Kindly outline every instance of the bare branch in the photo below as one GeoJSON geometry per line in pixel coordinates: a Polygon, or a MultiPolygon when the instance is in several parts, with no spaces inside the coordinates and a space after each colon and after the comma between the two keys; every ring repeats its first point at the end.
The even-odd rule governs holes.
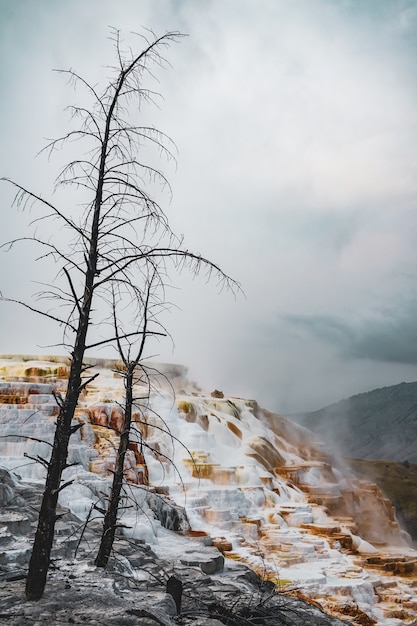
{"type": "Polygon", "coordinates": [[[105,115],[105,110],[102,103],[102,99],[98,95],[96,91],[92,85],[91,85],[77,73],[70,69],[69,70],[55,69],[53,71],[61,74],[65,74],[69,75],[70,79],[74,80],[75,82],[79,82],[83,84],[93,95],[97,103],[102,110],[105,115]]]}
{"type": "Polygon", "coordinates": [[[80,392],[86,388],[88,384],[90,384],[93,380],[99,376],[99,373],[96,373],[96,374],[92,376],[81,384],[79,388],[79,390],[80,392]]]}
{"type": "Polygon", "coordinates": [[[63,270],[68,280],[70,287],[72,293],[74,298],[74,302],[77,308],[79,314],[81,315],[81,309],[78,296],[77,295],[74,288],[72,280],[68,271],[64,266],[63,270]]]}
{"type": "Polygon", "coordinates": [[[2,435],[1,434],[0,439],[7,438],[15,437],[27,439],[39,443],[45,444],[51,447],[52,447],[52,444],[48,441],[26,435],[13,434],[9,434],[7,435],[2,435]]]}
{"type": "Polygon", "coordinates": [[[35,457],[32,456],[24,452],[23,456],[26,458],[33,460],[35,463],[39,463],[45,467],[47,469],[49,468],[50,462],[49,462],[45,459],[42,457],[38,455],[35,457]]]}
{"type": "Polygon", "coordinates": [[[12,180],[6,177],[2,177],[1,180],[8,182],[18,189],[24,196],[16,196],[15,200],[19,206],[23,200],[20,199],[26,196],[36,201],[40,202],[44,205],[52,209],[54,213],[64,221],[70,228],[76,230],[81,236],[85,236],[81,229],[77,228],[73,222],[69,219],[53,205],[49,202],[38,195],[28,190],[24,187],[12,180]]]}
{"type": "Polygon", "coordinates": [[[48,313],[35,308],[24,302],[16,299],[7,298],[3,296],[0,291],[0,300],[6,302],[10,302],[18,304],[31,311],[50,319],[59,324],[69,328],[75,333],[76,329],[68,320],[66,321],[59,318],[54,315],[48,313]]]}
{"type": "Polygon", "coordinates": [[[151,335],[154,336],[166,336],[166,333],[150,331],[149,332],[143,331],[134,331],[136,332],[126,333],[122,335],[116,335],[107,339],[86,346],[86,349],[89,349],[103,345],[113,343],[117,340],[130,338],[130,337],[151,335]]]}
{"type": "MultiPolygon", "coordinates": [[[[64,483],[57,489],[53,491],[54,494],[58,494],[64,489],[74,483],[74,479],[72,479],[64,483]]],[[[72,466],[77,464],[69,464],[65,466],[68,467],[72,466]]]]}

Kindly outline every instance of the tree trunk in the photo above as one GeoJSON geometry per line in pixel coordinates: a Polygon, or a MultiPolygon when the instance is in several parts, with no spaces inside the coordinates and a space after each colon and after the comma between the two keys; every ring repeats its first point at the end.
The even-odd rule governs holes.
{"type": "Polygon", "coordinates": [[[120,433],[120,437],[113,478],[112,486],[110,494],[108,508],[104,518],[103,529],[99,550],[94,564],[99,567],[106,567],[110,556],[114,541],[117,521],[117,516],[124,476],[124,464],[125,456],[129,446],[129,442],[132,414],[133,392],[133,376],[136,363],[129,363],[125,381],[125,410],[123,431],[120,433]]]}
{"type": "Polygon", "coordinates": [[[81,389],[81,380],[82,364],[85,348],[85,342],[88,325],[89,311],[91,307],[91,298],[89,298],[85,308],[89,308],[80,318],[79,332],[77,334],[77,341],[74,349],[66,396],[58,417],[51,457],[49,462],[47,476],[38,520],[38,524],[33,546],[26,583],[26,596],[28,600],[38,600],[42,597],[47,577],[54,534],[55,524],[57,518],[56,511],[61,482],[62,473],[66,466],[69,440],[72,433],[72,422],[81,389]]]}
{"type": "Polygon", "coordinates": [[[98,251],[99,221],[103,195],[104,176],[110,128],[110,124],[117,99],[122,84],[120,80],[106,118],[105,132],[101,148],[100,164],[94,203],[94,209],[91,229],[89,253],[86,262],[84,290],[79,309],[79,318],[70,371],[66,396],[58,417],[51,457],[49,464],[43,497],[27,576],[25,593],[28,600],[38,600],[42,597],[48,572],[56,519],[56,510],[62,474],[67,462],[69,440],[72,433],[71,425],[82,386],[83,359],[86,348],[86,338],[89,325],[97,265],[98,251]]]}
{"type": "Polygon", "coordinates": [[[30,560],[25,592],[27,600],[38,600],[42,597],[45,586],[57,517],[56,510],[61,483],[62,473],[66,466],[67,462],[69,440],[72,433],[72,422],[82,387],[83,360],[86,347],[87,332],[89,325],[94,283],[97,261],[98,223],[102,193],[102,183],[98,185],[90,245],[90,249],[85,276],[85,283],[71,365],[66,395],[58,416],[51,457],[48,465],[48,469],[38,523],[30,560]]]}

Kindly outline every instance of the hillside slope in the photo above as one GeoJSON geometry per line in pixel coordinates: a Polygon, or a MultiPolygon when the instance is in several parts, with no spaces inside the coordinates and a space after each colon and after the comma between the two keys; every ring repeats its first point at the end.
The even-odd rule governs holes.
{"type": "Polygon", "coordinates": [[[402,463],[396,462],[361,460],[357,459],[348,459],[349,465],[360,478],[375,482],[387,498],[389,498],[395,507],[397,515],[400,520],[415,542],[417,542],[417,465],[406,462],[402,463]]]}
{"type": "MultiPolygon", "coordinates": [[[[154,389],[150,393],[145,379],[136,380],[134,416],[124,473],[126,481],[120,513],[120,533],[114,547],[118,566],[124,563],[123,577],[129,569],[132,587],[139,581],[149,582],[142,566],[145,555],[136,553],[145,545],[155,553],[153,568],[160,557],[168,563],[166,570],[178,573],[180,565],[211,577],[219,575],[232,582],[235,577],[234,562],[246,563],[274,588],[297,595],[339,618],[349,618],[352,624],[395,626],[417,620],[414,580],[417,564],[417,555],[397,521],[392,504],[373,483],[357,479],[322,447],[313,433],[283,417],[261,408],[254,400],[225,396],[220,390],[207,393],[186,379],[184,369],[169,366],[171,385],[162,386],[164,378],[153,381],[154,389]],[[132,561],[125,562],[126,550],[133,550],[132,561]]],[[[2,547],[6,549],[0,564],[0,618],[14,619],[16,606],[6,599],[17,591],[6,587],[2,614],[1,577],[15,580],[15,568],[26,568],[39,504],[33,496],[40,493],[45,475],[44,464],[35,461],[49,456],[59,407],[56,399],[65,394],[68,362],[59,356],[40,359],[30,356],[0,357],[0,521],[3,525],[2,547]],[[29,513],[23,511],[23,493],[28,499],[29,513]]],[[[95,584],[98,574],[90,560],[96,553],[120,435],[124,426],[123,399],[123,380],[115,362],[95,361],[94,368],[97,376],[82,393],[74,418],[74,426],[81,425],[71,439],[67,466],[62,477],[66,487],[60,491],[60,505],[71,513],[59,522],[55,544],[61,558],[77,560],[77,567],[91,568],[95,584]],[[85,559],[78,548],[78,537],[86,541],[85,559]]],[[[279,624],[308,624],[305,619],[290,623],[280,616],[279,624]]],[[[54,579],[55,570],[50,570],[49,582],[54,579]]],[[[23,623],[20,612],[14,624],[23,623]]],[[[235,623],[217,618],[218,623],[235,623]]]]}
{"type": "Polygon", "coordinates": [[[417,382],[386,387],[356,395],[313,412],[291,416],[291,418],[319,435],[321,439],[335,447],[343,456],[374,460],[408,461],[417,464],[417,382]]]}

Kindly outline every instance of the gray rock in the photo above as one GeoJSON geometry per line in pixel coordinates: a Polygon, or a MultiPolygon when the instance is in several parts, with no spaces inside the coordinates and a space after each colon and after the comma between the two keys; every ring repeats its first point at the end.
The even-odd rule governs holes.
{"type": "MultiPolygon", "coordinates": [[[[183,538],[184,550],[180,559],[173,562],[156,556],[150,547],[142,542],[117,536],[108,568],[104,570],[94,566],[94,559],[100,538],[101,525],[87,529],[79,546],[78,542],[83,524],[69,513],[59,523],[60,532],[54,544],[52,562],[44,595],[38,602],[26,602],[24,595],[25,575],[30,552],[30,543],[34,525],[26,523],[30,512],[36,517],[32,502],[39,501],[40,491],[39,487],[27,488],[13,483],[10,487],[23,498],[24,505],[6,511],[10,523],[3,533],[3,559],[0,563],[0,622],[12,626],[42,626],[46,624],[104,626],[217,626],[240,626],[250,619],[259,626],[270,626],[274,623],[284,626],[336,626],[343,623],[324,614],[315,607],[281,594],[275,594],[248,567],[232,562],[224,572],[224,557],[216,548],[200,545],[197,550],[191,547],[187,538],[183,538]],[[182,584],[181,614],[177,616],[177,606],[172,596],[166,593],[166,583],[173,573],[182,584]],[[66,537],[65,522],[71,531],[79,527],[78,534],[66,537]],[[13,520],[20,521],[18,525],[12,524],[13,520]],[[74,558],[76,547],[78,557],[74,558]]],[[[10,477],[6,474],[6,483],[10,477]]]]}
{"type": "Polygon", "coordinates": [[[206,574],[211,575],[223,570],[224,566],[224,557],[217,549],[207,548],[199,552],[192,552],[184,554],[180,559],[180,562],[184,565],[200,567],[201,571],[206,574]]]}

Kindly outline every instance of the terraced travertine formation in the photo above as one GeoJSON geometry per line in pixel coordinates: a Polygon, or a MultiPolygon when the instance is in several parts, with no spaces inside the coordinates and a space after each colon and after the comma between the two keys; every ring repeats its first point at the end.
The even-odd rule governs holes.
{"type": "MultiPolygon", "coordinates": [[[[417,618],[416,552],[409,547],[405,533],[399,528],[392,505],[372,483],[355,480],[306,429],[260,408],[255,401],[222,397],[222,393],[205,394],[186,381],[184,369],[169,366],[177,387],[175,397],[164,387],[151,394],[150,403],[137,408],[129,453],[125,464],[126,504],[136,504],[123,512],[124,536],[146,541],[173,559],[185,559],[174,533],[167,545],[162,526],[216,546],[228,558],[245,562],[284,589],[323,606],[333,614],[364,624],[411,624],[417,618]]],[[[25,486],[40,485],[46,471],[40,460],[48,457],[58,407],[57,394],[65,394],[65,377],[68,365],[64,359],[14,358],[0,358],[0,466],[19,475],[25,486]]],[[[80,400],[75,419],[84,424],[71,441],[69,462],[77,464],[65,470],[64,479],[74,482],[60,494],[60,502],[82,520],[105,506],[120,430],[123,426],[123,381],[107,362],[96,362],[100,375],[80,400]]],[[[36,519],[18,520],[14,510],[7,508],[7,484],[3,489],[1,521],[5,527],[32,524],[36,519]]],[[[148,390],[137,388],[138,395],[146,396],[148,390]]],[[[220,558],[213,569],[224,566],[220,558]]]]}

